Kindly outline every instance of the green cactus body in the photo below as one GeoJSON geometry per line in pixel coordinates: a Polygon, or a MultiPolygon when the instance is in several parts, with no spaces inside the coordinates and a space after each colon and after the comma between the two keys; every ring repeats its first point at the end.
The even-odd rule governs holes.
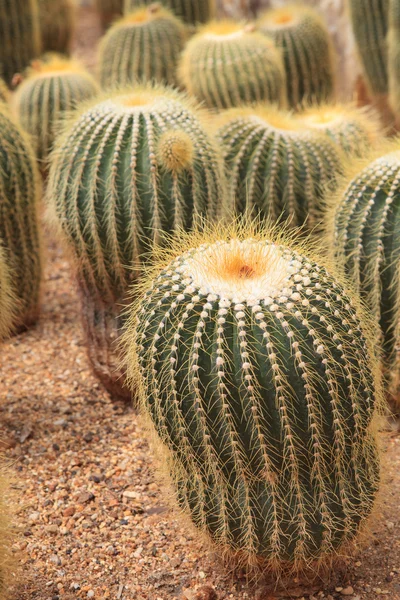
{"type": "Polygon", "coordinates": [[[292,114],[261,106],[251,108],[234,109],[221,115],[222,126],[218,130],[217,136],[223,146],[227,172],[229,176],[230,195],[235,206],[235,212],[241,214],[248,213],[275,221],[282,219],[287,220],[290,226],[297,226],[305,224],[311,229],[319,223],[321,216],[323,192],[326,186],[332,188],[342,167],[342,158],[334,143],[324,134],[304,127],[292,114]]]}
{"type": "Polygon", "coordinates": [[[39,311],[40,289],[42,269],[40,232],[38,218],[38,205],[40,197],[39,175],[31,147],[24,134],[10,118],[8,109],[0,104],[0,242],[3,246],[7,263],[12,273],[12,280],[16,302],[16,315],[15,324],[18,329],[26,328],[36,321],[39,311]]]}
{"type": "Polygon", "coordinates": [[[123,376],[115,367],[119,360],[115,352],[115,339],[119,334],[124,304],[127,300],[129,286],[139,275],[141,258],[156,245],[163,243],[163,235],[179,228],[190,229],[197,217],[215,218],[220,210],[219,204],[224,196],[224,182],[222,158],[200,122],[196,111],[184,97],[166,88],[147,86],[122,94],[117,94],[87,109],[77,117],[57,144],[50,172],[48,195],[51,211],[63,230],[67,245],[75,258],[83,303],[83,311],[90,358],[95,371],[113,394],[124,395],[123,376]]]}
{"type": "Polygon", "coordinates": [[[271,37],[277,46],[282,49],[286,76],[288,102],[290,106],[295,108],[302,104],[311,102],[315,103],[331,101],[335,94],[334,70],[335,70],[333,45],[327,28],[320,16],[311,7],[295,5],[267,11],[258,22],[259,30],[271,37]]]}
{"type": "Polygon", "coordinates": [[[261,34],[234,22],[223,21],[213,22],[203,27],[201,31],[190,40],[182,54],[179,70],[180,81],[185,86],[189,93],[210,108],[222,109],[264,101],[285,105],[286,100],[284,68],[281,55],[272,42],[261,34]]]}
{"type": "Polygon", "coordinates": [[[128,362],[133,385],[140,381],[143,410],[150,418],[162,444],[179,502],[198,528],[207,533],[218,546],[252,564],[259,558],[278,569],[288,563],[298,567],[311,560],[325,560],[354,537],[372,509],[379,481],[378,457],[372,427],[375,401],[379,396],[379,380],[367,337],[360,323],[360,316],[349,295],[331,272],[307,255],[282,242],[253,235],[226,238],[220,228],[211,242],[205,237],[199,246],[188,245],[189,250],[174,259],[156,276],[132,317],[126,335],[128,362]]]}
{"type": "Polygon", "coordinates": [[[332,253],[344,266],[349,277],[354,283],[361,296],[380,325],[385,373],[395,380],[399,377],[400,370],[395,370],[400,337],[400,153],[397,148],[392,144],[392,151],[383,156],[356,164],[348,174],[345,184],[338,194],[328,219],[331,241],[330,248],[332,253]]]}
{"type": "Polygon", "coordinates": [[[388,46],[388,75],[389,81],[390,103],[392,110],[398,118],[400,115],[400,4],[399,0],[391,0],[389,7],[389,23],[388,46]]]}
{"type": "Polygon", "coordinates": [[[39,0],[40,20],[42,39],[42,48],[43,52],[57,52],[68,55],[70,53],[71,45],[76,23],[76,7],[75,0],[39,0]]]}
{"type": "MultiPolygon", "coordinates": [[[[194,25],[198,23],[205,23],[215,17],[216,11],[216,5],[215,0],[162,0],[162,3],[169,7],[172,12],[181,18],[186,23],[194,25]]],[[[152,3],[155,0],[125,0],[125,14],[127,14],[139,6],[152,3]]]]}
{"type": "Polygon", "coordinates": [[[145,81],[154,81],[171,84],[175,83],[177,63],[186,38],[186,31],[184,25],[166,9],[157,4],[153,4],[146,8],[141,8],[116,22],[104,37],[100,48],[99,59],[99,71],[102,88],[126,86],[133,84],[138,80],[145,81]]]}
{"type": "Polygon", "coordinates": [[[46,57],[40,61],[35,61],[28,72],[27,77],[19,87],[13,98],[14,108],[24,129],[30,134],[38,159],[42,161],[46,160],[53,145],[60,119],[64,116],[66,112],[75,109],[81,102],[94,96],[99,90],[96,82],[79,63],[66,59],[59,55],[54,54],[46,57]]]}
{"type": "Polygon", "coordinates": [[[0,245],[0,342],[11,332],[15,316],[15,300],[11,280],[12,278],[9,267],[7,263],[5,251],[0,245]]]}
{"type": "Polygon", "coordinates": [[[103,29],[107,28],[112,21],[116,18],[120,17],[123,13],[124,0],[95,0],[95,5],[100,18],[103,29]]]}
{"type": "Polygon", "coordinates": [[[377,141],[382,132],[378,116],[373,110],[364,108],[358,108],[352,105],[328,104],[326,105],[312,106],[298,114],[299,120],[309,127],[326,134],[348,155],[357,156],[361,156],[367,152],[377,141]]]}
{"type": "Polygon", "coordinates": [[[26,68],[32,59],[38,56],[41,51],[41,42],[39,20],[39,13],[37,0],[0,0],[0,72],[9,86],[15,74],[20,72],[26,68]]]}
{"type": "Polygon", "coordinates": [[[353,29],[367,85],[372,96],[377,96],[386,95],[388,91],[387,56],[387,44],[389,0],[349,0],[349,5],[353,29]]]}

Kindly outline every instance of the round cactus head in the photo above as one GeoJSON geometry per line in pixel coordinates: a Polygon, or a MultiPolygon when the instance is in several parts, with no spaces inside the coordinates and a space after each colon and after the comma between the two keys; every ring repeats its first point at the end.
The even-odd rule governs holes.
{"type": "Polygon", "coordinates": [[[59,124],[65,113],[74,109],[82,102],[94,96],[99,90],[95,81],[79,62],[65,58],[61,55],[51,53],[46,55],[42,59],[33,61],[13,98],[13,106],[23,127],[30,135],[39,160],[46,160],[52,148],[59,124]]]}
{"type": "Polygon", "coordinates": [[[248,213],[275,221],[284,219],[293,226],[306,224],[310,229],[318,224],[321,217],[323,192],[325,186],[333,186],[342,165],[342,158],[334,143],[323,133],[307,127],[291,113],[263,105],[258,105],[252,108],[246,107],[227,111],[216,119],[220,124],[217,134],[224,151],[232,201],[235,205],[236,212],[240,214],[248,213]]]}
{"type": "Polygon", "coordinates": [[[310,106],[298,114],[299,120],[307,126],[325,133],[347,154],[355,156],[360,156],[368,151],[377,141],[379,136],[382,132],[379,117],[375,111],[369,108],[358,108],[353,105],[331,104],[310,106]]]}
{"type": "Polygon", "coordinates": [[[180,80],[189,92],[208,107],[220,109],[263,101],[268,101],[285,104],[285,78],[281,54],[275,47],[272,41],[259,33],[255,32],[253,27],[227,20],[212,22],[203,27],[189,42],[183,52],[179,68],[180,80]]]}
{"type": "Polygon", "coordinates": [[[158,3],[153,3],[148,6],[143,6],[135,10],[116,22],[104,37],[100,46],[99,59],[99,71],[102,87],[106,88],[126,86],[134,83],[138,80],[145,82],[156,81],[166,84],[174,84],[176,80],[176,70],[179,56],[185,42],[187,33],[184,24],[167,9],[163,7],[158,3]]]}
{"type": "Polygon", "coordinates": [[[257,23],[260,31],[272,37],[275,43],[282,51],[286,73],[287,93],[289,105],[295,108],[304,103],[311,102],[326,102],[333,98],[335,91],[334,75],[335,61],[333,46],[327,27],[317,12],[308,6],[296,4],[270,10],[263,14],[257,23]]]}
{"type": "Polygon", "coordinates": [[[333,271],[313,256],[306,247],[297,246],[272,230],[255,233],[255,229],[218,227],[212,232],[177,240],[175,248],[157,261],[147,286],[134,308],[125,336],[128,369],[133,386],[140,385],[141,404],[161,443],[179,504],[200,530],[207,533],[219,548],[251,564],[258,563],[279,569],[289,565],[296,568],[315,560],[325,561],[354,537],[371,512],[377,491],[379,477],[378,456],[373,431],[375,407],[380,400],[380,381],[369,335],[356,302],[333,271]]]}

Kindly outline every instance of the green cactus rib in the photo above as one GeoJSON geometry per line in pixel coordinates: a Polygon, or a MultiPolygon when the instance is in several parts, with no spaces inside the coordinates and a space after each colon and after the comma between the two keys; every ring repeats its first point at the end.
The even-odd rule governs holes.
{"type": "Polygon", "coordinates": [[[66,59],[59,55],[51,54],[34,63],[28,73],[26,78],[19,87],[13,98],[14,108],[24,129],[30,134],[38,159],[42,161],[46,160],[52,148],[59,125],[60,120],[66,112],[75,109],[85,100],[90,98],[99,92],[98,84],[80,64],[66,59]]]}
{"type": "MultiPolygon", "coordinates": [[[[102,377],[107,368],[100,356],[111,356],[120,330],[122,306],[126,301],[130,285],[140,272],[140,263],[144,255],[163,242],[164,235],[179,228],[190,229],[197,218],[204,217],[215,219],[219,212],[225,186],[222,161],[218,150],[202,125],[196,110],[183,96],[167,88],[146,86],[123,94],[117,94],[87,109],[73,121],[63,137],[57,143],[50,171],[48,194],[50,210],[63,230],[67,245],[75,258],[82,295],[86,300],[82,311],[87,314],[86,325],[89,340],[99,340],[98,346],[90,346],[89,351],[95,371],[102,377]],[[100,341],[109,339],[108,348],[100,341]]],[[[123,379],[114,370],[108,372],[109,388],[115,393],[122,394],[123,379]]]]}
{"type": "Polygon", "coordinates": [[[234,109],[221,116],[222,124],[216,135],[223,147],[227,173],[229,177],[230,194],[237,214],[250,213],[258,217],[267,218],[274,222],[283,219],[291,226],[305,225],[311,229],[320,223],[325,187],[332,189],[342,168],[342,158],[334,143],[325,135],[314,130],[306,128],[292,115],[262,106],[251,108],[234,109]]]}
{"type": "MultiPolygon", "coordinates": [[[[215,0],[162,0],[161,3],[167,6],[175,14],[181,18],[186,23],[194,25],[198,23],[205,23],[215,17],[216,11],[216,5],[215,0]]],[[[154,3],[154,0],[125,0],[125,14],[127,14],[139,6],[146,4],[154,3]]]]}
{"type": "Polygon", "coordinates": [[[259,558],[279,569],[286,562],[296,567],[313,560],[324,560],[353,538],[371,512],[378,487],[379,459],[373,435],[374,406],[379,396],[379,379],[368,336],[362,327],[359,312],[351,297],[329,270],[286,244],[256,237],[226,239],[221,229],[212,242],[206,240],[175,258],[161,270],[135,308],[125,337],[132,384],[140,381],[142,409],[152,422],[161,443],[180,506],[191,516],[192,522],[220,547],[252,564],[259,558]]]}
{"type": "Polygon", "coordinates": [[[398,376],[394,369],[400,336],[400,153],[397,149],[368,163],[361,163],[359,172],[347,178],[344,188],[340,190],[328,221],[331,240],[331,252],[343,264],[348,275],[356,286],[359,293],[380,325],[385,372],[394,378],[398,376]]]}
{"type": "Polygon", "coordinates": [[[349,5],[354,35],[356,40],[359,54],[367,84],[372,95],[375,96],[386,95],[388,91],[387,52],[388,19],[389,7],[389,0],[349,0],[349,5]]]}
{"type": "Polygon", "coordinates": [[[179,67],[179,79],[190,94],[210,108],[224,109],[242,105],[265,101],[284,105],[286,101],[284,66],[280,52],[276,49],[272,41],[261,34],[234,22],[224,21],[212,23],[203,27],[200,32],[189,41],[182,55],[179,67]]]}
{"type": "Polygon", "coordinates": [[[75,0],[39,0],[40,22],[42,38],[42,52],[57,52],[69,55],[76,22],[76,8],[75,0]]]}
{"type": "Polygon", "coordinates": [[[16,316],[15,325],[19,329],[28,327],[36,321],[39,311],[40,289],[42,270],[41,241],[38,218],[40,191],[39,174],[36,167],[34,155],[29,143],[24,134],[12,120],[6,107],[0,105],[0,242],[3,246],[7,263],[12,273],[12,279],[16,301],[16,316]]]}
{"type": "Polygon", "coordinates": [[[176,70],[180,53],[184,45],[186,37],[186,30],[183,24],[167,10],[157,5],[152,5],[147,8],[142,8],[116,22],[103,38],[99,53],[99,72],[101,84],[103,88],[127,86],[133,84],[138,80],[145,81],[155,81],[166,84],[174,84],[176,80],[176,70]]]}
{"type": "Polygon", "coordinates": [[[0,245],[0,342],[11,332],[15,316],[15,296],[11,281],[12,277],[6,258],[6,254],[0,245]]]}
{"type": "Polygon", "coordinates": [[[277,46],[282,49],[286,75],[287,92],[288,102],[291,107],[296,108],[303,104],[325,102],[333,100],[335,93],[335,59],[333,46],[328,29],[318,13],[308,6],[296,5],[267,11],[258,21],[259,30],[272,38],[277,46]]]}
{"type": "Polygon", "coordinates": [[[0,72],[8,85],[10,85],[15,74],[20,72],[28,66],[29,62],[40,54],[41,50],[41,42],[39,20],[39,13],[37,0],[0,0],[0,37],[1,41],[0,50],[0,72]]]}

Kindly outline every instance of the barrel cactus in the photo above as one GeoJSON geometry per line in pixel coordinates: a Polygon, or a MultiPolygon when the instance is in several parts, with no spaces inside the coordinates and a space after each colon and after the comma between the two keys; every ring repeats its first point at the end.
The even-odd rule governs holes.
{"type": "Polygon", "coordinates": [[[348,170],[344,185],[339,191],[331,208],[327,222],[331,241],[329,246],[333,257],[341,263],[373,315],[380,325],[383,362],[389,385],[397,388],[400,371],[398,356],[400,344],[400,173],[400,153],[397,144],[389,143],[386,149],[389,153],[376,152],[366,160],[354,164],[348,170]]]}
{"type": "Polygon", "coordinates": [[[281,55],[271,40],[247,26],[231,21],[211,22],[203,27],[200,32],[189,41],[182,55],[179,68],[180,80],[190,94],[210,108],[224,109],[236,106],[264,101],[285,104],[286,99],[284,66],[281,55]]]}
{"type": "Polygon", "coordinates": [[[370,92],[373,97],[386,95],[388,91],[387,52],[388,19],[389,7],[389,0],[349,0],[349,5],[352,24],[360,58],[362,64],[365,77],[370,92]]]}
{"type": "Polygon", "coordinates": [[[57,52],[65,54],[70,54],[72,40],[75,28],[76,16],[76,0],[39,0],[40,19],[42,38],[42,48],[44,52],[57,52]]]}
{"type": "Polygon", "coordinates": [[[11,281],[12,277],[6,258],[6,254],[1,245],[0,246],[0,341],[4,339],[10,332],[13,326],[15,310],[15,299],[11,281]]]}
{"type": "Polygon", "coordinates": [[[40,229],[38,220],[39,212],[40,188],[39,177],[32,149],[24,133],[11,118],[8,109],[0,104],[0,184],[1,188],[0,203],[0,243],[3,247],[6,261],[11,271],[15,298],[15,325],[18,330],[26,329],[36,321],[39,311],[40,289],[42,270],[40,229]]]}
{"type": "Polygon", "coordinates": [[[84,322],[90,359],[95,372],[113,395],[127,395],[123,374],[118,369],[119,361],[116,342],[123,322],[124,305],[129,299],[129,286],[140,274],[142,260],[154,246],[162,244],[165,234],[180,228],[188,230],[199,217],[215,218],[221,209],[219,205],[224,196],[224,182],[222,158],[200,121],[197,111],[185,97],[170,89],[148,85],[127,92],[104,96],[104,101],[94,104],[75,117],[63,136],[57,142],[51,167],[48,188],[49,213],[61,227],[68,247],[75,259],[82,300],[84,322]]]}
{"type": "Polygon", "coordinates": [[[226,233],[220,226],[213,235],[199,236],[177,245],[168,262],[164,257],[154,279],[135,308],[126,332],[127,362],[133,386],[140,385],[141,406],[152,423],[162,445],[179,504],[202,532],[207,533],[220,549],[253,565],[259,561],[265,567],[302,566],[310,561],[327,559],[353,538],[372,511],[379,481],[379,458],[373,431],[374,411],[380,396],[380,381],[368,333],[361,324],[359,308],[333,272],[304,250],[269,232],[257,235],[253,232],[226,233]]]}
{"type": "Polygon", "coordinates": [[[332,189],[342,166],[342,156],[334,143],[324,134],[306,127],[292,114],[262,105],[251,108],[247,107],[227,111],[216,119],[221,123],[216,135],[223,146],[227,172],[229,176],[230,195],[237,214],[248,213],[275,221],[285,219],[292,226],[306,225],[313,229],[321,220],[323,191],[326,186],[332,189]]]}
{"type": "Polygon", "coordinates": [[[302,104],[311,102],[316,103],[329,101],[333,99],[335,94],[334,74],[335,70],[335,59],[333,46],[328,29],[319,14],[313,9],[304,5],[294,5],[268,11],[261,16],[258,22],[259,30],[271,37],[277,46],[282,49],[286,76],[288,102],[290,106],[295,108],[302,104]]]}
{"type": "Polygon", "coordinates": [[[66,112],[74,109],[83,101],[95,95],[98,91],[98,87],[95,81],[78,62],[68,59],[56,54],[50,54],[39,60],[34,61],[14,96],[13,101],[14,108],[24,129],[30,134],[38,159],[42,161],[46,160],[52,148],[60,120],[66,112]]]}
{"type": "Polygon", "coordinates": [[[123,15],[123,10],[124,0],[95,0],[95,5],[100,18],[103,29],[107,28],[113,20],[123,15]]]}
{"type": "Polygon", "coordinates": [[[389,6],[389,24],[388,47],[388,75],[389,81],[390,103],[392,110],[398,119],[400,116],[400,4],[399,0],[391,0],[389,6]]]}
{"type": "Polygon", "coordinates": [[[360,156],[366,153],[370,149],[371,145],[375,144],[382,133],[382,128],[378,116],[374,110],[365,107],[361,108],[352,105],[336,104],[324,104],[312,106],[299,113],[299,119],[307,126],[320,131],[328,135],[346,154],[354,156],[360,156]]]}
{"type": "Polygon", "coordinates": [[[39,12],[37,0],[0,0],[0,72],[9,86],[15,74],[21,72],[29,63],[33,59],[39,55],[41,51],[41,41],[39,21],[39,12]]]}
{"type": "Polygon", "coordinates": [[[173,84],[176,80],[176,71],[178,60],[186,38],[186,31],[183,23],[170,12],[157,3],[153,3],[148,7],[142,7],[118,21],[112,26],[105,36],[100,47],[99,60],[99,68],[101,84],[104,88],[109,87],[127,86],[138,80],[173,84]]]}
{"type": "Polygon", "coordinates": [[[12,542],[11,512],[6,498],[9,488],[9,484],[7,468],[1,458],[0,463],[0,599],[5,600],[9,597],[8,593],[11,582],[11,577],[12,569],[10,549],[12,542]]]}
{"type": "MultiPolygon", "coordinates": [[[[216,9],[216,4],[215,0],[162,0],[162,3],[169,7],[171,10],[185,22],[192,25],[199,23],[204,23],[215,17],[216,9]]],[[[154,0],[125,0],[125,12],[126,14],[138,6],[151,3],[154,0]]]]}

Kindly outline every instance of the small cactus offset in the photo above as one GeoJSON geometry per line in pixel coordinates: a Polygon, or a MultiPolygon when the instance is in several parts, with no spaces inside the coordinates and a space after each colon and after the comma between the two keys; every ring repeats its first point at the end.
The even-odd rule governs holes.
{"type": "Polygon", "coordinates": [[[310,106],[298,114],[299,120],[307,126],[328,135],[346,154],[354,156],[360,156],[369,151],[370,147],[377,142],[379,135],[383,135],[382,130],[378,116],[374,110],[365,108],[359,108],[353,105],[329,104],[310,106]]]}
{"type": "Polygon", "coordinates": [[[272,37],[277,47],[281,48],[285,65],[288,102],[291,107],[296,108],[303,104],[312,102],[317,103],[331,101],[335,94],[335,83],[334,79],[335,59],[333,44],[328,29],[319,14],[312,8],[301,5],[295,5],[271,10],[260,17],[258,24],[260,31],[272,37]]]}
{"type": "Polygon", "coordinates": [[[388,71],[390,99],[390,105],[398,120],[400,116],[400,0],[390,0],[389,11],[389,23],[388,46],[388,71]]]}
{"type": "Polygon", "coordinates": [[[12,281],[15,299],[15,325],[17,330],[25,329],[36,322],[39,311],[40,289],[42,271],[41,242],[38,218],[38,205],[40,198],[40,183],[34,155],[28,140],[23,132],[12,120],[6,107],[0,103],[0,185],[1,189],[0,200],[0,239],[5,255],[5,259],[12,273],[12,281]]]}
{"type": "Polygon", "coordinates": [[[239,214],[249,213],[263,219],[267,218],[273,221],[284,219],[292,226],[300,226],[306,224],[310,229],[319,224],[321,217],[323,192],[326,185],[332,188],[342,167],[342,156],[334,143],[324,134],[306,127],[292,114],[262,105],[250,108],[231,109],[216,119],[222,123],[216,135],[223,147],[232,201],[235,205],[235,212],[239,214]]]}
{"type": "Polygon", "coordinates": [[[6,260],[6,254],[0,244],[0,342],[10,334],[13,324],[15,316],[15,299],[11,281],[12,281],[12,275],[6,260]]]}
{"type": "MultiPolygon", "coordinates": [[[[198,23],[205,23],[215,17],[216,11],[216,4],[215,0],[162,0],[162,3],[169,7],[173,13],[180,17],[187,24],[195,25],[198,23]]],[[[129,13],[135,8],[141,5],[150,3],[154,0],[125,0],[125,14],[129,13]]]]}
{"type": "Polygon", "coordinates": [[[71,45],[76,23],[76,0],[39,0],[40,19],[42,38],[42,52],[57,52],[68,55],[71,49],[71,45]]]}
{"type": "Polygon", "coordinates": [[[37,0],[0,0],[0,72],[9,86],[15,74],[20,72],[26,68],[32,59],[40,55],[41,51],[41,40],[39,20],[39,10],[37,0]]]}
{"type": "Polygon", "coordinates": [[[103,29],[105,29],[117,18],[121,17],[123,13],[124,0],[95,0],[95,5],[100,18],[103,29]]]}
{"type": "Polygon", "coordinates": [[[281,54],[275,47],[272,41],[250,27],[230,21],[213,22],[205,26],[188,43],[182,55],[179,70],[180,80],[190,94],[210,108],[222,109],[264,101],[283,105],[286,101],[286,86],[284,70],[281,54]]]}
{"type": "Polygon", "coordinates": [[[134,84],[137,80],[144,81],[156,81],[160,83],[171,84],[176,83],[176,72],[179,56],[186,40],[186,29],[182,22],[158,3],[154,3],[149,6],[140,8],[115,23],[106,34],[101,43],[99,55],[99,71],[102,88],[119,87],[134,84]]]}
{"type": "Polygon", "coordinates": [[[389,143],[385,149],[389,153],[384,153],[381,149],[363,161],[354,164],[348,170],[343,184],[332,204],[327,220],[332,258],[341,263],[376,320],[380,325],[383,354],[384,371],[397,387],[399,378],[398,354],[400,345],[400,154],[397,144],[389,143]]]}
{"type": "Polygon", "coordinates": [[[157,274],[133,312],[125,337],[129,373],[133,387],[139,384],[142,408],[156,430],[179,503],[198,529],[208,534],[219,550],[250,565],[279,570],[307,566],[311,561],[327,561],[345,544],[353,539],[372,511],[379,482],[379,459],[374,434],[374,409],[380,398],[380,383],[368,331],[364,331],[358,307],[332,271],[315,260],[305,248],[295,247],[280,236],[243,231],[233,234],[219,227],[211,236],[197,236],[178,242],[168,261],[163,256],[157,274]]]}
{"type": "Polygon", "coordinates": [[[367,85],[372,97],[385,96],[388,92],[387,53],[388,20],[389,4],[389,0],[349,0],[349,5],[352,24],[355,38],[367,85]]]}
{"type": "Polygon", "coordinates": [[[14,96],[13,101],[14,108],[24,129],[30,134],[35,151],[39,160],[45,162],[52,148],[60,120],[66,112],[75,109],[81,102],[94,96],[99,90],[98,85],[92,77],[79,63],[56,54],[50,54],[39,60],[34,61],[14,96]]]}
{"type": "Polygon", "coordinates": [[[116,344],[123,320],[123,306],[129,298],[129,286],[139,277],[141,259],[156,245],[163,243],[164,236],[180,228],[190,230],[196,218],[207,217],[214,220],[219,212],[225,189],[222,157],[201,123],[197,111],[185,97],[170,89],[148,85],[105,97],[104,101],[93,105],[74,118],[64,135],[58,140],[51,165],[48,192],[50,213],[62,229],[66,243],[75,260],[81,292],[84,320],[90,358],[95,372],[113,394],[123,396],[129,393],[124,387],[124,376],[117,368],[119,361],[116,344]]]}

